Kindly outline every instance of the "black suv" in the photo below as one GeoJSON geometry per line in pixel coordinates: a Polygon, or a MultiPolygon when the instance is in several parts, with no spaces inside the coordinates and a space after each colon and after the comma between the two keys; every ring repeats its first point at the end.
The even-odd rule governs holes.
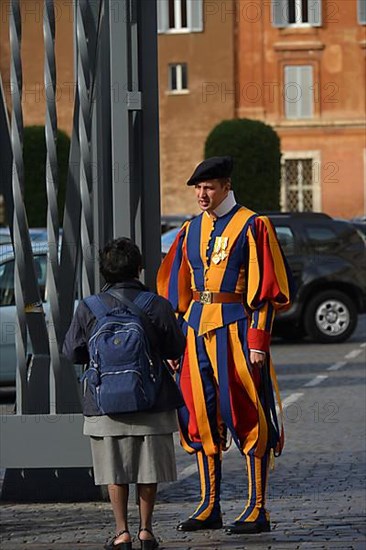
{"type": "MultiPolygon", "coordinates": [[[[327,343],[345,341],[350,337],[356,327],[358,314],[366,311],[366,240],[362,232],[351,222],[343,220],[336,220],[323,213],[282,213],[266,212],[274,224],[281,245],[294,275],[298,290],[293,304],[288,311],[277,315],[274,326],[274,333],[288,339],[296,339],[308,335],[315,341],[327,343]]],[[[162,235],[162,254],[166,254],[179,229],[175,228],[162,235]]],[[[188,217],[171,217],[174,225],[181,225],[188,217]]]]}
{"type": "Polygon", "coordinates": [[[286,312],[277,315],[273,333],[289,339],[299,338],[307,334],[315,341],[327,343],[344,341],[350,337],[356,327],[358,314],[366,311],[366,246],[365,237],[349,222],[334,219],[323,213],[267,213],[273,223],[280,242],[295,278],[298,290],[292,307],[286,312]]]}

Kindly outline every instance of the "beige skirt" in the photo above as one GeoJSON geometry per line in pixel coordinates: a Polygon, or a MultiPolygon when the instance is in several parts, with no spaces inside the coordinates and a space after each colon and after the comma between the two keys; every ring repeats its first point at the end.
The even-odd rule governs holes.
{"type": "Polygon", "coordinates": [[[175,481],[177,477],[173,437],[172,433],[162,435],[124,436],[90,437],[95,483],[96,485],[141,483],[155,483],[175,481]]]}

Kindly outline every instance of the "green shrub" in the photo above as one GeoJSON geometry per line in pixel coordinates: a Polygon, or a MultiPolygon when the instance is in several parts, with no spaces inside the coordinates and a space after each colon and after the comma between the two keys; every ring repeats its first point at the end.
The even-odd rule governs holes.
{"type": "MultiPolygon", "coordinates": [[[[24,128],[23,155],[24,161],[25,195],[24,199],[28,220],[29,227],[45,227],[47,222],[47,203],[46,180],[46,154],[45,131],[44,126],[30,126],[24,128]]],[[[58,130],[57,143],[58,181],[59,186],[58,197],[58,206],[60,225],[62,225],[62,219],[65,200],[66,183],[67,179],[70,140],[65,132],[58,130]]]]}
{"type": "Polygon", "coordinates": [[[238,202],[255,211],[280,210],[280,194],[281,162],[280,140],[276,132],[269,126],[260,121],[247,119],[235,119],[221,122],[211,132],[207,138],[205,146],[205,157],[228,155],[232,156],[234,160],[234,167],[232,179],[233,188],[238,202]]]}

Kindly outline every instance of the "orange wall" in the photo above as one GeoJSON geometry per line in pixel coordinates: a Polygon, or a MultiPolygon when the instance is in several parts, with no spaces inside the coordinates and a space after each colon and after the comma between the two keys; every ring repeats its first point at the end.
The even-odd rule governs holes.
{"type": "Polygon", "coordinates": [[[342,217],[354,217],[362,214],[364,206],[364,183],[363,178],[358,176],[364,172],[364,156],[363,149],[360,145],[364,139],[364,132],[360,129],[358,133],[351,131],[343,130],[327,132],[320,128],[316,132],[312,129],[308,132],[292,129],[290,132],[282,133],[281,140],[282,151],[296,151],[317,150],[321,151],[321,157],[320,166],[314,167],[314,171],[321,184],[321,210],[332,215],[342,217]]]}

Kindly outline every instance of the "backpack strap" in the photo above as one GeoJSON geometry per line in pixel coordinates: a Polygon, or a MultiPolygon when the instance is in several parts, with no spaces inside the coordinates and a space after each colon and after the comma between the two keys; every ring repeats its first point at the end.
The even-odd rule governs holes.
{"type": "Polygon", "coordinates": [[[111,308],[107,306],[101,298],[97,295],[93,295],[89,296],[83,300],[84,302],[93,314],[96,319],[98,320],[102,318],[108,313],[111,311],[111,308]]]}
{"type": "Polygon", "coordinates": [[[142,292],[136,297],[134,301],[129,300],[126,296],[113,289],[108,289],[107,292],[118,300],[124,305],[133,313],[140,318],[147,335],[150,343],[154,349],[158,349],[158,340],[157,336],[156,331],[152,322],[146,313],[142,308],[147,306],[153,299],[155,295],[149,292],[142,292]]]}
{"type": "Polygon", "coordinates": [[[141,291],[136,297],[133,302],[133,303],[141,309],[142,309],[146,315],[145,310],[147,307],[152,301],[156,295],[154,293],[146,291],[141,291]]]}

